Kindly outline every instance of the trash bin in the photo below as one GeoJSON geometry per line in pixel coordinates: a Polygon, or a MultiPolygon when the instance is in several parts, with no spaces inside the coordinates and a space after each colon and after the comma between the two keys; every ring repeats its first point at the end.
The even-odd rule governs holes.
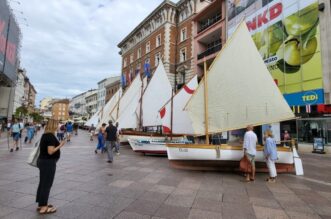
{"type": "Polygon", "coordinates": [[[324,138],[314,138],[313,145],[313,149],[312,153],[314,153],[325,154],[324,147],[324,142],[325,144],[324,138]]]}

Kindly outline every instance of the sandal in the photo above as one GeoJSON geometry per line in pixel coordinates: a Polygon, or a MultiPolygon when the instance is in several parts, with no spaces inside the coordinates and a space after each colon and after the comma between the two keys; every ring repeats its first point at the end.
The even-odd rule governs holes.
{"type": "Polygon", "coordinates": [[[40,209],[39,214],[43,215],[44,214],[51,214],[56,212],[58,210],[54,207],[47,207],[45,211],[41,211],[40,209]]]}
{"type": "MultiPolygon", "coordinates": [[[[51,208],[54,207],[52,204],[48,204],[47,207],[51,208]]],[[[41,209],[41,207],[38,207],[37,206],[36,211],[40,211],[41,209]]]]}
{"type": "Polygon", "coordinates": [[[256,180],[254,178],[250,178],[250,181],[254,182],[256,180]]]}
{"type": "Polygon", "coordinates": [[[243,182],[244,182],[248,183],[252,181],[249,179],[244,179],[243,182]]]}

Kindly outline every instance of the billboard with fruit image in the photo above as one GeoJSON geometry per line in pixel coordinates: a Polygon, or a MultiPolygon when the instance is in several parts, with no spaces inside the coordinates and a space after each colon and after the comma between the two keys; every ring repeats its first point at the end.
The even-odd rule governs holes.
{"type": "Polygon", "coordinates": [[[241,20],[245,19],[247,25],[252,35],[252,37],[260,53],[279,88],[290,105],[303,105],[324,103],[322,68],[320,48],[320,37],[318,11],[318,1],[314,0],[228,0],[228,35],[231,35],[241,20]]]}

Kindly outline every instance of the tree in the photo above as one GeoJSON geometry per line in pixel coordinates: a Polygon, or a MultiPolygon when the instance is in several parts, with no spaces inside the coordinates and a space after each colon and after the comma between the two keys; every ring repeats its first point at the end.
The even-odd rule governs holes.
{"type": "Polygon", "coordinates": [[[32,118],[33,118],[34,123],[35,122],[39,122],[38,123],[44,120],[44,117],[39,114],[40,113],[33,112],[28,115],[32,118]]]}
{"type": "Polygon", "coordinates": [[[17,108],[15,113],[15,117],[18,118],[25,117],[28,113],[28,111],[26,107],[25,106],[21,106],[17,108]]]}

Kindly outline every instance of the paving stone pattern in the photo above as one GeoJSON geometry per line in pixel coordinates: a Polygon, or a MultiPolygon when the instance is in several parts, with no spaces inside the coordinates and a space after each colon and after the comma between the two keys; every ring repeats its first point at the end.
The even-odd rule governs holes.
{"type": "Polygon", "coordinates": [[[247,184],[242,181],[243,177],[236,173],[190,171],[170,168],[167,158],[156,156],[146,156],[134,152],[127,146],[122,146],[120,155],[116,156],[112,164],[107,163],[106,154],[94,154],[94,147],[97,141],[90,142],[88,133],[81,131],[78,136],[74,136],[71,143],[66,144],[62,151],[61,158],[58,163],[54,184],[52,188],[49,202],[57,207],[58,211],[54,214],[41,217],[36,211],[35,195],[39,178],[39,170],[26,164],[26,160],[32,145],[23,145],[23,150],[16,152],[8,153],[6,139],[2,137],[0,143],[0,218],[26,219],[39,218],[92,218],[155,219],[170,218],[179,219],[190,218],[194,219],[233,218],[243,219],[248,218],[269,219],[278,218],[331,218],[331,155],[302,154],[305,170],[305,177],[299,177],[289,174],[281,174],[276,184],[269,184],[264,181],[266,174],[258,174],[256,182],[247,184]]]}

